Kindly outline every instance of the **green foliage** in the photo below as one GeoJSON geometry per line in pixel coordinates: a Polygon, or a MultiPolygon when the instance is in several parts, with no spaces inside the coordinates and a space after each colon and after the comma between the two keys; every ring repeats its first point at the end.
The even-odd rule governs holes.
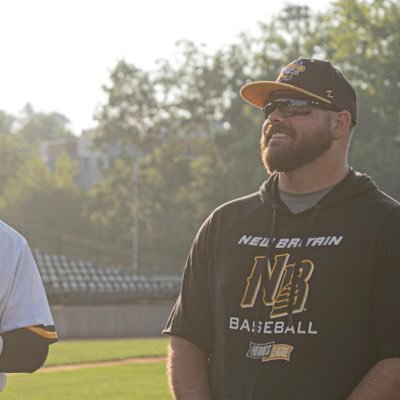
{"type": "Polygon", "coordinates": [[[65,154],[57,160],[56,172],[53,174],[43,162],[36,156],[29,158],[19,166],[14,176],[9,178],[4,188],[3,194],[0,200],[0,211],[3,216],[17,216],[22,220],[26,220],[36,224],[62,232],[81,233],[87,230],[86,225],[81,216],[82,199],[80,191],[73,181],[77,166],[65,154]]]}
{"type": "Polygon", "coordinates": [[[400,98],[399,71],[400,55],[398,51],[400,47],[400,33],[398,27],[400,23],[400,6],[397,0],[375,0],[371,1],[341,0],[334,3],[333,12],[325,16],[326,25],[329,30],[329,45],[332,57],[354,84],[357,89],[360,107],[360,127],[368,138],[377,134],[397,136],[400,117],[398,102],[400,98]]]}
{"type": "Polygon", "coordinates": [[[398,166],[400,162],[399,130],[400,112],[398,105],[400,98],[399,70],[400,60],[400,30],[400,3],[395,0],[340,0],[333,3],[332,11],[323,16],[321,23],[321,29],[327,33],[327,52],[355,86],[358,97],[358,112],[359,116],[350,154],[351,163],[357,169],[371,174],[382,188],[395,196],[400,197],[400,188],[398,176],[398,166]]]}
{"type": "Polygon", "coordinates": [[[63,152],[58,158],[56,163],[55,174],[54,173],[55,183],[56,187],[62,190],[68,191],[74,193],[78,196],[79,194],[79,189],[75,183],[74,178],[78,170],[79,165],[77,161],[72,161],[66,152],[63,152]]]}
{"type": "Polygon", "coordinates": [[[137,147],[146,149],[152,145],[151,134],[157,123],[158,117],[158,113],[155,88],[149,74],[124,61],[120,61],[110,75],[111,85],[109,86],[104,85],[103,88],[108,98],[107,102],[96,115],[98,126],[96,140],[99,145],[111,141],[125,145],[134,142],[137,147]]]}
{"type": "Polygon", "coordinates": [[[185,254],[189,248],[193,233],[197,230],[199,221],[196,215],[201,204],[193,194],[190,186],[198,172],[196,168],[193,168],[198,156],[207,150],[209,143],[204,139],[176,139],[169,140],[143,158],[140,163],[140,196],[139,211],[142,242],[141,248],[142,254],[142,263],[149,268],[172,272],[183,266],[185,254]]]}
{"type": "Polygon", "coordinates": [[[1,162],[0,175],[0,196],[3,192],[4,188],[9,180],[13,178],[16,174],[18,169],[23,162],[28,153],[27,145],[18,137],[12,134],[0,134],[0,158],[1,162]]]}
{"type": "Polygon", "coordinates": [[[7,135],[11,133],[13,128],[13,124],[16,118],[1,110],[0,111],[0,136],[7,135]]]}
{"type": "Polygon", "coordinates": [[[30,202],[36,195],[47,191],[51,188],[53,180],[52,174],[46,165],[36,156],[34,156],[26,162],[21,165],[16,174],[15,179],[11,180],[5,188],[3,201],[11,210],[13,207],[17,208],[21,204],[30,202]]]}
{"type": "Polygon", "coordinates": [[[64,115],[56,112],[46,113],[37,113],[30,104],[27,104],[23,110],[18,122],[19,128],[16,133],[19,135],[29,143],[37,144],[41,141],[46,140],[71,137],[72,134],[68,127],[70,121],[64,115]]]}
{"type": "Polygon", "coordinates": [[[132,212],[132,169],[130,160],[121,158],[116,160],[110,169],[104,173],[103,179],[96,184],[90,191],[86,200],[84,208],[84,213],[96,229],[98,237],[104,240],[108,240],[113,244],[128,248],[131,242],[132,212]]]}

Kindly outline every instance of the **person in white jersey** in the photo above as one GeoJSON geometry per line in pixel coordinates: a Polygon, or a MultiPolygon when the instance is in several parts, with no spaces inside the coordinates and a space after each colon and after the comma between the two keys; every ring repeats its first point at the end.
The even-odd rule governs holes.
{"type": "Polygon", "coordinates": [[[58,338],[42,281],[29,246],[25,238],[11,227],[0,220],[0,353],[0,391],[4,388],[6,381],[6,373],[34,372],[43,365],[47,357],[50,344],[56,342],[58,338]]]}

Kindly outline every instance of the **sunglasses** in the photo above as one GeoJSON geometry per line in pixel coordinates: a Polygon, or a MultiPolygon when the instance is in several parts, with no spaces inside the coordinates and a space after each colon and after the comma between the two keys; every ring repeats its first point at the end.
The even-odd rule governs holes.
{"type": "Polygon", "coordinates": [[[325,103],[320,102],[316,100],[302,99],[280,98],[268,103],[263,107],[263,111],[266,119],[268,119],[271,113],[277,108],[283,117],[290,117],[296,115],[306,115],[310,114],[313,108],[319,108],[334,111],[340,111],[335,107],[325,103]]]}

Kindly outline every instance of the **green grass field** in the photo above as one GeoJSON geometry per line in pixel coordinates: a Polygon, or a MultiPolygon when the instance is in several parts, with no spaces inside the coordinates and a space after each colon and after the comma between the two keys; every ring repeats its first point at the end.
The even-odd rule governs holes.
{"type": "MultiPolygon", "coordinates": [[[[33,374],[9,374],[6,388],[0,397],[5,400],[96,400],[100,399],[115,400],[166,400],[171,398],[168,391],[165,373],[165,361],[162,360],[158,362],[121,365],[102,367],[91,366],[87,368],[68,371],[46,372],[39,371],[33,374]]],[[[61,342],[51,346],[51,352],[46,366],[124,359],[131,357],[165,356],[168,339],[135,339],[80,341],[69,341],[61,342]]]]}
{"type": "Polygon", "coordinates": [[[144,357],[165,356],[168,340],[167,338],[138,338],[136,339],[97,340],[61,341],[52,345],[45,366],[71,364],[100,361],[115,360],[133,357],[144,357]]]}

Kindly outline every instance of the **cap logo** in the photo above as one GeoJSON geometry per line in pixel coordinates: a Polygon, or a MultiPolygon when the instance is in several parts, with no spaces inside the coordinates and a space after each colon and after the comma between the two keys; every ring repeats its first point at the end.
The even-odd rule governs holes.
{"type": "Polygon", "coordinates": [[[283,69],[278,77],[277,81],[281,82],[284,81],[289,81],[295,76],[297,76],[306,69],[304,65],[296,63],[291,63],[283,69]]]}
{"type": "Polygon", "coordinates": [[[333,91],[334,90],[326,90],[326,97],[334,99],[332,98],[334,98],[333,91]]]}

